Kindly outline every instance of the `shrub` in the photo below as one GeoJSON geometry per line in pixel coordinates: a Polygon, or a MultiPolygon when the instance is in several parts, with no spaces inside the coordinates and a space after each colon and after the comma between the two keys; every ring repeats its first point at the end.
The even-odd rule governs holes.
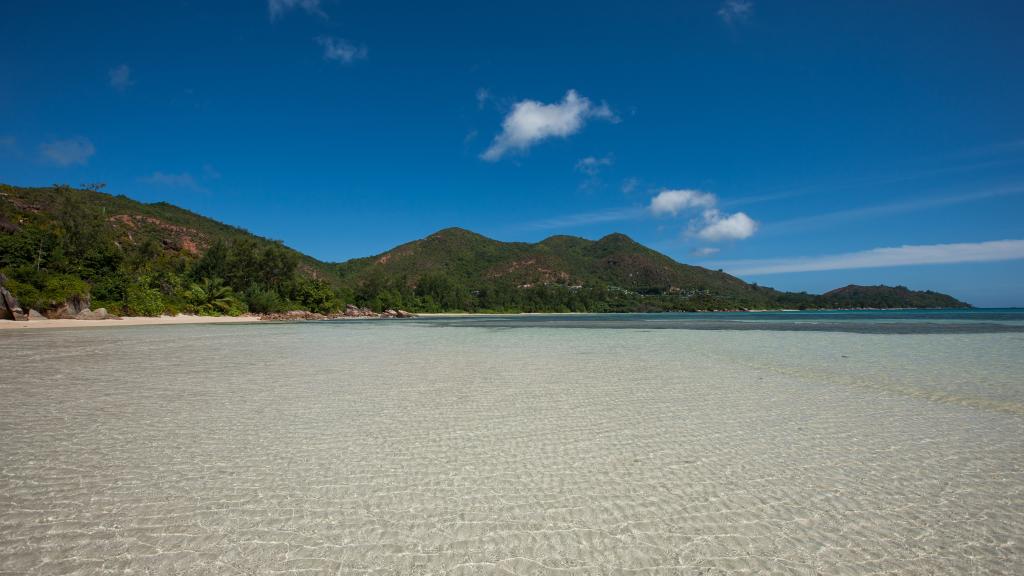
{"type": "Polygon", "coordinates": [[[125,292],[126,295],[124,309],[127,314],[138,316],[158,316],[165,311],[165,307],[161,293],[157,290],[149,287],[140,283],[136,283],[128,287],[125,292]]]}
{"type": "Polygon", "coordinates": [[[245,300],[247,301],[249,310],[256,313],[272,313],[285,311],[287,307],[287,302],[279,295],[277,291],[260,288],[253,286],[245,294],[245,300]]]}
{"type": "Polygon", "coordinates": [[[322,313],[328,313],[341,308],[341,303],[335,293],[327,283],[320,280],[313,280],[302,278],[296,282],[292,297],[296,301],[306,310],[322,313]]]}

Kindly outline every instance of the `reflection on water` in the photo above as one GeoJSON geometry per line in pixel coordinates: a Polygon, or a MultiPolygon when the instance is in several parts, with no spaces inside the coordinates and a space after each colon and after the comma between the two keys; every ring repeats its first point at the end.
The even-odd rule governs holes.
{"type": "Polygon", "coordinates": [[[452,320],[142,327],[31,331],[0,335],[0,355],[7,364],[0,387],[0,574],[556,574],[878,574],[1024,574],[1024,337],[1017,333],[869,334],[847,332],[650,330],[658,324],[688,321],[665,317],[586,319],[623,328],[594,330],[533,317],[500,330],[467,329],[452,320]]]}

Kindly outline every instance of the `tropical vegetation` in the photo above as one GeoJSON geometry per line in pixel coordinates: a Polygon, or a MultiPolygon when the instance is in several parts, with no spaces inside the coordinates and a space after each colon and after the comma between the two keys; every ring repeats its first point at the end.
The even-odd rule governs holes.
{"type": "Polygon", "coordinates": [[[823,295],[783,292],[749,283],[723,272],[679,263],[618,233],[596,240],[556,235],[538,243],[502,242],[452,227],[372,257],[337,263],[324,263],[283,245],[166,203],[147,204],[102,192],[99,184],[73,188],[62,184],[38,189],[0,185],[0,272],[6,279],[6,287],[27,307],[46,312],[76,297],[120,315],[271,313],[299,309],[328,314],[350,304],[376,309],[401,308],[416,312],[641,312],[729,309],[896,307],[961,307],[967,304],[934,292],[916,292],[903,287],[847,287],[823,295]]]}

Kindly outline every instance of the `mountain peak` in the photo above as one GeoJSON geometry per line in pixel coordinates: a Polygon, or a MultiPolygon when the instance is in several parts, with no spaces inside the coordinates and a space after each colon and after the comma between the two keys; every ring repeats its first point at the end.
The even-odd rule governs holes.
{"type": "Polygon", "coordinates": [[[429,235],[428,238],[432,238],[437,237],[441,238],[452,237],[478,237],[481,235],[466,229],[458,227],[448,227],[439,230],[429,235]]]}
{"type": "Polygon", "coordinates": [[[597,242],[604,243],[613,243],[634,244],[638,243],[630,237],[622,233],[614,232],[616,233],[611,233],[599,239],[597,242]]]}

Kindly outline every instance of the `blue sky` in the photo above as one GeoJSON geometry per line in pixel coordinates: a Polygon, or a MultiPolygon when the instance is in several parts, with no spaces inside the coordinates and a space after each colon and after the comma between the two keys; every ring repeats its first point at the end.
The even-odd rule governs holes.
{"type": "Polygon", "coordinates": [[[326,261],[368,255],[454,225],[503,240],[535,241],[557,233],[594,238],[621,231],[681,261],[733,271],[745,279],[784,289],[819,292],[850,283],[889,283],[946,291],[978,305],[1024,305],[1024,33],[1024,5],[1014,2],[647,2],[385,3],[303,0],[84,2],[41,0],[0,4],[0,181],[21,185],[106,181],[108,190],[144,201],[167,201],[286,243],[326,261]]]}

